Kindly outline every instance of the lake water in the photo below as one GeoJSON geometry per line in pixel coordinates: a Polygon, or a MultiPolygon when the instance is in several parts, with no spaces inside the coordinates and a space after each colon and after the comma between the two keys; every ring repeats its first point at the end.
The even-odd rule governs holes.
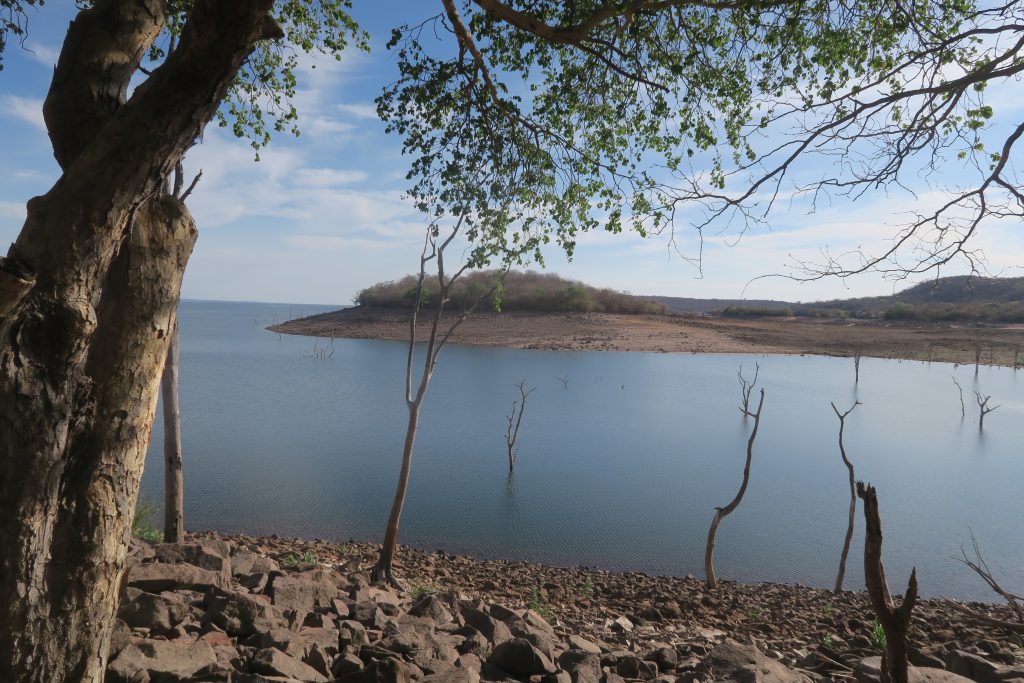
{"type": "MultiPolygon", "coordinates": [[[[837,447],[838,422],[828,402],[845,410],[858,398],[863,404],[847,419],[846,444],[859,478],[877,485],[883,518],[885,567],[894,593],[903,591],[912,565],[917,567],[922,595],[992,600],[992,593],[955,558],[973,529],[991,566],[1009,590],[1024,591],[1024,473],[1022,376],[1006,368],[981,368],[976,385],[1002,407],[987,416],[984,433],[978,433],[974,367],[863,359],[857,387],[852,359],[791,356],[684,355],[596,352],[554,352],[451,346],[444,350],[426,400],[399,542],[427,549],[569,565],[702,576],[704,543],[714,507],[729,502],[740,485],[748,428],[739,411],[738,365],[750,374],[758,361],[766,398],[746,497],[719,528],[715,555],[718,578],[832,587],[847,521],[848,481],[837,447]],[[528,399],[514,479],[508,478],[504,438],[507,414],[521,380],[538,389],[528,399]],[[968,416],[962,420],[954,374],[964,387],[968,416]]],[[[184,301],[181,308],[181,394],[188,529],[381,541],[399,467],[406,415],[403,393],[405,343],[336,339],[331,359],[316,358],[313,350],[331,342],[267,332],[264,326],[332,307],[184,301]]],[[[161,425],[157,421],[141,496],[162,502],[161,425]]],[[[847,570],[846,587],[862,588],[862,511],[858,508],[856,535],[847,570]]]]}

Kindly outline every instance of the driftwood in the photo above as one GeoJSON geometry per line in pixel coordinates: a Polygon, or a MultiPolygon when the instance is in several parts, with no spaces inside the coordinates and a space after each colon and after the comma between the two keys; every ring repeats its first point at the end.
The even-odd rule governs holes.
{"type": "Polygon", "coordinates": [[[970,558],[961,545],[962,558],[954,558],[967,566],[986,582],[994,592],[1004,598],[1017,618],[1018,622],[1010,622],[993,618],[960,605],[955,605],[958,609],[971,617],[975,621],[998,627],[1013,632],[1024,633],[1024,597],[1008,591],[1001,586],[982,555],[979,544],[972,530],[971,538],[974,555],[974,559],[970,558]]]}
{"type": "Polygon", "coordinates": [[[705,557],[706,585],[710,588],[717,588],[717,580],[713,566],[713,557],[716,533],[721,520],[736,509],[740,503],[748,486],[753,444],[757,435],[764,399],[764,390],[763,387],[760,391],[760,398],[756,412],[751,414],[754,419],[754,424],[747,444],[746,455],[742,484],[737,494],[731,502],[724,507],[717,508],[708,534],[705,557]]]}
{"type": "Polygon", "coordinates": [[[855,473],[853,464],[848,458],[845,448],[844,439],[845,420],[861,402],[856,401],[850,409],[843,413],[839,412],[834,403],[830,404],[839,419],[840,424],[838,441],[841,457],[848,470],[850,494],[850,502],[848,520],[848,526],[844,541],[840,562],[834,589],[835,594],[841,592],[844,578],[847,559],[854,531],[856,512],[856,502],[857,498],[855,473]]]}
{"type": "Polygon", "coordinates": [[[857,481],[857,494],[864,501],[863,505],[866,525],[864,574],[870,602],[886,636],[886,652],[882,658],[881,683],[908,683],[909,672],[908,655],[908,635],[912,610],[917,600],[917,589],[916,568],[912,570],[906,593],[901,604],[897,607],[889,592],[881,556],[882,546],[881,522],[875,487],[857,481]]]}

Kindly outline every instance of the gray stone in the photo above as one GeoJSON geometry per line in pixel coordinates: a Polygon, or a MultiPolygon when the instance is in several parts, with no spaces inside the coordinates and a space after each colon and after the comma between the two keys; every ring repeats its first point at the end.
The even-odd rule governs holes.
{"type": "Polygon", "coordinates": [[[274,579],[271,589],[275,606],[282,610],[294,609],[300,611],[311,610],[318,606],[330,607],[334,598],[338,595],[338,589],[334,584],[323,580],[316,580],[305,576],[293,575],[281,575],[274,579]]]}
{"type": "Polygon", "coordinates": [[[521,638],[514,638],[499,644],[495,647],[487,661],[489,665],[516,676],[528,676],[554,673],[556,669],[551,660],[534,647],[528,640],[521,638]]]}
{"type": "Polygon", "coordinates": [[[481,633],[492,644],[497,645],[511,640],[513,636],[507,625],[480,610],[466,607],[461,610],[462,617],[466,624],[481,633]]]}
{"type": "Polygon", "coordinates": [[[733,680],[740,683],[810,683],[810,679],[805,675],[792,671],[779,662],[767,657],[752,645],[744,645],[728,639],[716,646],[703,658],[699,669],[702,673],[713,674],[715,680],[733,680]]]}
{"type": "Polygon", "coordinates": [[[108,658],[112,659],[131,643],[131,631],[127,624],[120,619],[116,619],[112,632],[110,645],[108,654],[108,658]]]}
{"type": "Polygon", "coordinates": [[[254,673],[283,676],[307,683],[326,683],[327,677],[310,666],[276,648],[270,647],[258,651],[253,655],[250,666],[254,673]]]}
{"type": "Polygon", "coordinates": [[[946,653],[945,657],[947,669],[952,672],[982,683],[997,683],[1000,679],[997,673],[999,666],[979,656],[959,650],[953,650],[946,653]]]}
{"type": "Polygon", "coordinates": [[[152,562],[133,565],[130,569],[128,575],[128,585],[152,593],[178,589],[188,589],[204,591],[212,587],[224,588],[228,587],[219,573],[187,564],[174,564],[158,562],[152,562]]]}
{"type": "Polygon", "coordinates": [[[232,569],[230,557],[230,549],[226,542],[218,539],[199,539],[193,542],[176,544],[170,543],[160,544],[153,546],[154,555],[158,561],[172,563],[185,563],[221,574],[222,586],[229,586],[232,573],[232,569]]]}
{"type": "Polygon", "coordinates": [[[573,634],[568,637],[568,644],[574,649],[580,650],[598,655],[600,655],[602,651],[598,645],[576,634],[573,634]]]}
{"type": "Polygon", "coordinates": [[[645,659],[655,663],[659,672],[675,672],[678,662],[678,657],[675,649],[668,647],[661,647],[648,654],[645,659]]]}
{"type": "Polygon", "coordinates": [[[558,666],[570,674],[572,683],[600,683],[601,675],[600,659],[596,653],[579,650],[568,650],[560,655],[558,659],[558,666]]]}
{"type": "Polygon", "coordinates": [[[287,622],[275,607],[251,596],[233,594],[228,596],[212,598],[205,619],[231,635],[236,636],[247,636],[287,627],[287,622]]]}
{"type": "Polygon", "coordinates": [[[386,659],[378,661],[373,661],[363,669],[337,678],[333,683],[409,683],[413,680],[411,668],[403,662],[393,659],[386,659]]]}
{"type": "Polygon", "coordinates": [[[634,656],[628,656],[617,659],[616,672],[625,679],[636,679],[646,681],[654,679],[658,674],[658,667],[652,662],[646,661],[634,656]]]}
{"type": "Polygon", "coordinates": [[[240,550],[231,557],[231,568],[232,572],[235,576],[239,576],[263,573],[268,574],[273,571],[281,571],[278,563],[272,558],[257,554],[247,550],[240,550]]]}
{"type": "Polygon", "coordinates": [[[128,645],[109,663],[107,679],[111,683],[127,683],[136,679],[144,673],[149,676],[178,677],[183,678],[195,675],[201,671],[216,664],[217,658],[213,648],[205,641],[173,641],[151,640],[128,645]]]}
{"type": "Polygon", "coordinates": [[[190,615],[189,607],[173,594],[159,595],[148,593],[129,587],[126,591],[125,601],[118,611],[118,617],[131,628],[149,628],[154,634],[166,634],[190,615]]]}
{"type": "Polygon", "coordinates": [[[470,669],[454,669],[442,673],[430,674],[421,679],[419,683],[477,683],[481,680],[478,672],[470,669]]]}
{"type": "Polygon", "coordinates": [[[415,616],[429,618],[439,624],[449,623],[452,619],[452,615],[439,598],[435,595],[427,595],[414,603],[410,608],[408,614],[415,616]]]}

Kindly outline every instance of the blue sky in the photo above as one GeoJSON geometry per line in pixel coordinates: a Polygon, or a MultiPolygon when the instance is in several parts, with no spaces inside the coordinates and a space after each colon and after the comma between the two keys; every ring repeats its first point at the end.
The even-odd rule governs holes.
{"type": "MultiPolygon", "coordinates": [[[[393,25],[422,19],[440,11],[440,3],[408,0],[384,3],[355,0],[353,15],[372,34],[372,53],[349,52],[340,63],[327,59],[305,64],[299,76],[300,138],[279,135],[256,163],[249,145],[212,125],[185,161],[188,174],[203,170],[203,178],[188,202],[201,232],[184,281],[183,296],[189,298],[309,303],[348,303],[359,289],[377,281],[397,278],[416,269],[424,222],[402,197],[407,166],[397,138],[386,136],[375,114],[373,99],[394,76],[393,57],[383,48],[393,25]]],[[[760,228],[738,240],[731,234],[706,238],[701,270],[674,255],[665,236],[642,239],[635,235],[583,235],[572,263],[553,250],[547,254],[547,269],[597,285],[643,294],[703,297],[809,300],[890,293],[903,286],[870,274],[842,281],[833,278],[804,284],[787,278],[753,279],[766,274],[791,272],[795,260],[813,258],[823,247],[839,252],[859,247],[878,251],[911,209],[941,199],[941,191],[911,195],[876,192],[854,202],[840,199],[810,215],[805,205],[781,206],[771,215],[770,228],[760,228]]],[[[21,227],[28,198],[46,192],[59,175],[42,121],[41,105],[72,9],[72,3],[50,3],[31,14],[27,50],[8,44],[0,84],[0,244],[12,243],[21,227]]],[[[1024,233],[1018,223],[987,224],[973,246],[984,250],[992,274],[1019,275],[1024,259],[1024,233]]],[[[1022,108],[1019,82],[995,94],[1004,107],[1022,108]]],[[[682,221],[678,232],[683,253],[692,253],[696,245],[682,221]]]]}

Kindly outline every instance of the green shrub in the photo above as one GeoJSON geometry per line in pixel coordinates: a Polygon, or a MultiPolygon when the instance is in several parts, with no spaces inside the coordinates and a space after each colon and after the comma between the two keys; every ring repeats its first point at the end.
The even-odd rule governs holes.
{"type": "Polygon", "coordinates": [[[133,537],[155,542],[163,542],[163,533],[153,525],[153,520],[157,513],[157,509],[156,505],[147,500],[140,500],[137,505],[135,513],[133,517],[131,533],[133,537]]]}

